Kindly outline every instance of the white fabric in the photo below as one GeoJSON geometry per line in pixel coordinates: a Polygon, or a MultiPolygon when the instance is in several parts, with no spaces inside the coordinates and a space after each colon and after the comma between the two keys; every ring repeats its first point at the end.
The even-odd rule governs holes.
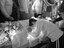
{"type": "Polygon", "coordinates": [[[36,34],[37,30],[36,32],[37,28],[36,25],[32,30],[32,31],[28,33],[28,37],[26,38],[30,41],[29,42],[35,41],[34,40],[38,38],[34,36],[36,36],[36,34]]]}
{"type": "Polygon", "coordinates": [[[44,35],[43,31],[41,31],[39,36],[38,37],[40,42],[41,42],[43,37],[44,37],[44,35]]]}
{"type": "Polygon", "coordinates": [[[8,39],[6,36],[8,35],[4,33],[3,32],[0,36],[0,45],[9,40],[8,39]]]}
{"type": "Polygon", "coordinates": [[[14,30],[10,30],[9,33],[8,33],[11,39],[12,40],[14,39],[12,38],[16,35],[16,31],[14,30]]]}
{"type": "Polygon", "coordinates": [[[49,17],[46,17],[46,18],[48,21],[53,20],[49,17]]]}
{"type": "Polygon", "coordinates": [[[38,0],[35,0],[32,6],[32,10],[35,11],[37,12],[35,13],[41,14],[42,10],[42,1],[38,0]]]}
{"type": "Polygon", "coordinates": [[[36,20],[38,20],[38,18],[32,17],[30,17],[36,20]]]}
{"type": "MultiPolygon", "coordinates": [[[[38,40],[39,39],[39,42],[41,42],[43,37],[44,37],[44,33],[42,31],[40,33],[39,36],[35,37],[34,35],[36,35],[37,33],[36,34],[34,32],[36,32],[36,30],[35,29],[32,31],[33,32],[33,34],[28,33],[28,36],[27,39],[28,39],[29,43],[30,46],[34,46],[37,45],[39,43],[36,40],[38,40]],[[36,41],[36,42],[35,41],[36,41]],[[35,43],[34,42],[35,42],[35,43]],[[33,44],[34,43],[34,44],[33,44]]],[[[37,28],[36,28],[37,29],[37,28]]]]}
{"type": "Polygon", "coordinates": [[[23,31],[16,31],[17,33],[13,38],[12,43],[12,47],[15,48],[21,47],[26,44],[28,43],[27,36],[27,34],[25,30],[23,28],[23,31]]]}
{"type": "Polygon", "coordinates": [[[37,21],[39,22],[39,23],[42,27],[42,31],[44,31],[44,33],[46,36],[50,38],[52,42],[53,42],[57,40],[63,35],[63,33],[58,27],[58,26],[53,23],[42,19],[42,20],[37,21]],[[45,34],[46,31],[48,33],[45,34]],[[43,30],[43,28],[44,28],[44,29],[43,30]]]}

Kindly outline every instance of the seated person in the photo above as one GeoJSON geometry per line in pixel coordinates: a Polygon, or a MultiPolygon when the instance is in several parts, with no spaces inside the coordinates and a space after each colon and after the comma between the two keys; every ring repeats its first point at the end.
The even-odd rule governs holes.
{"type": "Polygon", "coordinates": [[[63,36],[63,31],[60,30],[54,23],[50,22],[48,22],[48,21],[44,19],[39,19],[41,20],[36,21],[35,25],[36,23],[35,27],[38,28],[33,32],[29,33],[35,38],[37,38],[39,35],[41,31],[43,31],[41,32],[45,35],[41,37],[43,37],[42,40],[43,42],[43,38],[46,37],[50,38],[51,42],[55,42],[57,40],[62,36],[63,38],[62,34],[63,36]],[[37,26],[36,27],[36,25],[37,25],[37,26]]]}

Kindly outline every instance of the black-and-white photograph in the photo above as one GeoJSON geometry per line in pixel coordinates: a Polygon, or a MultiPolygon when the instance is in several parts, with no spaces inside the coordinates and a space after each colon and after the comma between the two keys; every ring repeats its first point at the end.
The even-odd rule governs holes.
{"type": "Polygon", "coordinates": [[[64,48],[64,0],[0,0],[0,48],[64,48]]]}

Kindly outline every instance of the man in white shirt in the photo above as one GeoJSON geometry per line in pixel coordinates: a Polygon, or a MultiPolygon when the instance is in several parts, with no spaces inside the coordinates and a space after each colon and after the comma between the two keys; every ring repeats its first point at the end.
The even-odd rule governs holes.
{"type": "MultiPolygon", "coordinates": [[[[47,37],[51,40],[51,42],[54,42],[57,41],[58,39],[61,38],[62,35],[63,35],[63,31],[60,30],[58,27],[58,26],[51,22],[48,21],[44,19],[41,19],[39,20],[35,23],[35,28],[36,28],[36,30],[34,28],[30,34],[31,36],[30,37],[32,37],[32,40],[31,40],[31,38],[29,39],[30,41],[34,40],[39,37],[40,41],[43,41],[44,38],[47,37]],[[42,34],[40,35],[40,34],[42,34]],[[41,35],[43,35],[41,36],[41,35]]],[[[36,43],[34,43],[34,42],[32,43],[31,41],[32,46],[34,46],[34,44],[36,44],[36,43]],[[34,43],[34,44],[33,43],[34,43]]]]}
{"type": "Polygon", "coordinates": [[[50,38],[51,40],[53,42],[57,40],[63,35],[63,32],[58,27],[58,26],[51,22],[48,21],[44,19],[41,19],[36,22],[37,28],[33,34],[34,34],[34,37],[37,37],[41,31],[44,33],[44,35],[45,35],[50,38]],[[36,34],[34,34],[36,32],[36,34]],[[37,34],[37,35],[36,35],[37,34]]]}

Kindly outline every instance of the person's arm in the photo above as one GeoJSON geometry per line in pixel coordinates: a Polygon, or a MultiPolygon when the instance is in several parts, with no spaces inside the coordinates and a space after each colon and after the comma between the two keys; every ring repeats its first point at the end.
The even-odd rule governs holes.
{"type": "Polygon", "coordinates": [[[2,0],[1,3],[1,10],[5,17],[11,20],[14,20],[7,12],[6,8],[5,10],[5,1],[3,2],[2,0]]]}
{"type": "Polygon", "coordinates": [[[47,32],[46,35],[48,37],[51,39],[51,42],[55,42],[57,40],[63,35],[63,31],[61,31],[57,25],[51,22],[44,21],[44,26],[47,32]]]}
{"type": "Polygon", "coordinates": [[[7,18],[11,20],[15,20],[11,17],[10,16],[6,11],[5,8],[2,8],[1,10],[5,16],[7,18]]]}

